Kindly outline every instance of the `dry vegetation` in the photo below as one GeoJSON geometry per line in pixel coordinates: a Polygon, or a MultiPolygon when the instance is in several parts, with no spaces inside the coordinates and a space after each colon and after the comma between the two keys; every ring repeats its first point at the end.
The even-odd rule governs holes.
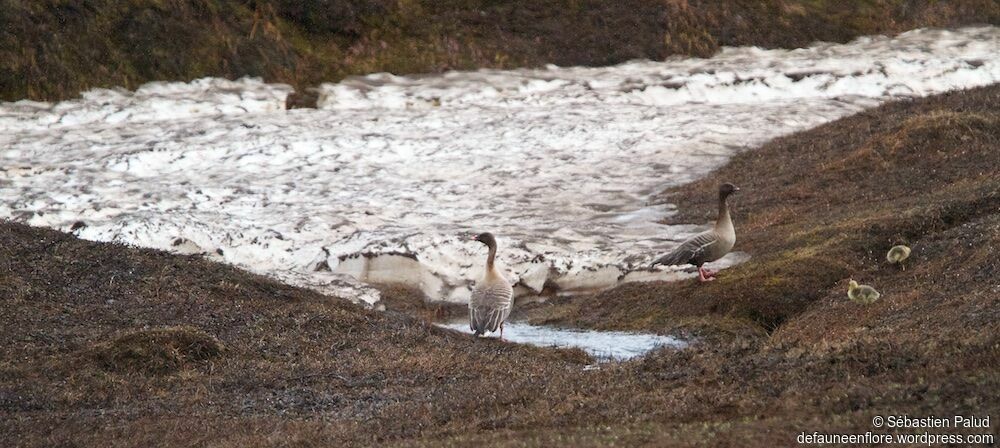
{"type": "Polygon", "coordinates": [[[215,338],[196,328],[190,327],[168,327],[162,328],[134,330],[112,338],[109,342],[96,344],[91,355],[92,360],[97,362],[103,369],[116,372],[132,372],[156,374],[172,373],[193,363],[212,359],[221,355],[224,348],[215,338]]]}
{"type": "Polygon", "coordinates": [[[637,58],[660,59],[673,54],[708,56],[722,45],[757,45],[767,47],[799,47],[818,40],[843,42],[863,34],[894,33],[917,27],[945,27],[978,23],[1000,23],[1000,4],[994,0],[918,1],[910,0],[723,0],[522,0],[501,2],[486,0],[190,0],[0,0],[0,100],[70,98],[92,87],[123,87],[131,89],[152,80],[187,80],[207,76],[235,77],[259,76],[268,81],[289,83],[302,88],[352,75],[376,72],[411,73],[489,67],[504,68],[545,65],[604,65],[637,58]]]}
{"type": "Polygon", "coordinates": [[[535,348],[473,338],[431,327],[425,319],[448,310],[427,310],[410,291],[385,286],[391,310],[381,314],[194,257],[81,241],[67,234],[10,223],[0,223],[0,430],[7,446],[465,446],[478,441],[504,446],[703,445],[788,446],[799,431],[869,431],[872,414],[947,415],[1000,415],[1000,181],[1000,86],[896,103],[775,141],[740,156],[708,179],[664,193],[689,213],[678,220],[709,221],[713,186],[724,178],[744,187],[736,212],[741,238],[738,248],[754,255],[749,263],[724,271],[716,282],[636,283],[592,296],[559,299],[524,307],[522,317],[594,327],[689,332],[701,342],[683,351],[664,350],[632,362],[584,370],[592,361],[580,351],[535,348]],[[845,283],[850,276],[880,288],[884,299],[867,307],[845,300],[845,283]],[[884,264],[884,251],[895,243],[908,243],[914,250],[905,270],[884,264]]]}
{"type": "Polygon", "coordinates": [[[721,181],[731,181],[744,188],[735,203],[740,234],[739,249],[754,254],[753,262],[728,271],[718,281],[705,285],[629,285],[566,304],[568,320],[585,325],[629,325],[668,330],[682,316],[701,317],[708,314],[745,320],[770,331],[812,306],[836,284],[838,292],[851,275],[865,283],[875,276],[887,276],[889,294],[896,285],[932,296],[952,296],[934,287],[940,275],[969,275],[967,290],[985,287],[981,282],[996,278],[996,262],[987,259],[996,242],[991,232],[1000,206],[1000,105],[995,88],[894,104],[770,142],[763,149],[747,152],[707,179],[662,194],[663,200],[681,204],[682,214],[673,219],[682,222],[710,221],[715,209],[711,192],[721,181]],[[923,239],[947,231],[956,232],[960,225],[969,225],[969,247],[941,252],[922,249],[923,239]],[[885,252],[895,244],[907,244],[915,248],[914,268],[898,273],[886,265],[885,252]]]}

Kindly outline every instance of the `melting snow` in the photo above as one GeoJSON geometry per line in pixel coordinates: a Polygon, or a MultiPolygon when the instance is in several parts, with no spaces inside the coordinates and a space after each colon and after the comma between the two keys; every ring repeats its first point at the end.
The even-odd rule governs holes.
{"type": "MultiPolygon", "coordinates": [[[[894,38],[866,37],[845,45],[821,44],[797,51],[727,48],[714,58],[633,62],[611,67],[462,72],[404,77],[378,73],[323,86],[319,110],[283,110],[289,87],[252,80],[203,79],[189,83],[150,83],[133,92],[101,89],[84,93],[81,99],[52,104],[26,101],[0,104],[0,216],[74,232],[84,238],[202,254],[288,281],[370,303],[378,299],[372,290],[350,279],[408,282],[443,300],[465,301],[482,265],[486,249],[459,236],[488,229],[501,237],[500,261],[525,293],[551,282],[566,290],[605,287],[621,281],[690,276],[674,269],[658,273],[633,270],[701,229],[702,225],[665,226],[656,222],[674,211],[673,205],[649,203],[655,191],[703,176],[737,153],[780,135],[806,129],[890,100],[988,84],[1000,81],[1000,31],[993,26],[952,30],[916,30],[894,38]]],[[[748,256],[736,253],[716,267],[739,262],[748,256]]]]}

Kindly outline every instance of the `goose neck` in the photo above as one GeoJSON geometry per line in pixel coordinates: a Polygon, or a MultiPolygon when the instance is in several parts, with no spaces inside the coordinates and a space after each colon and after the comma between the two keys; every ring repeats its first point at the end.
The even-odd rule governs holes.
{"type": "Polygon", "coordinates": [[[729,207],[728,202],[728,197],[720,195],[718,208],[719,207],[717,220],[716,225],[721,226],[728,224],[732,225],[731,224],[731,219],[729,207]]]}
{"type": "Polygon", "coordinates": [[[495,243],[493,244],[488,244],[489,250],[487,261],[487,266],[486,264],[487,270],[493,271],[494,267],[495,258],[497,249],[495,243]]]}

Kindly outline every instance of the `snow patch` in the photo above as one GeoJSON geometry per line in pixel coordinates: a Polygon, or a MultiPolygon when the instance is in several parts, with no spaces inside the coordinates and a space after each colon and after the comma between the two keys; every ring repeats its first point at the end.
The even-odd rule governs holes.
{"type": "MultiPolygon", "coordinates": [[[[682,269],[645,271],[647,263],[706,226],[659,224],[676,209],[653,199],[655,192],[694,180],[722,165],[733,155],[778,136],[809,128],[890,100],[1000,82],[1000,31],[994,26],[954,30],[916,30],[892,38],[874,37],[795,50],[728,48],[710,59],[672,58],[665,61],[636,61],[610,67],[486,70],[418,76],[368,75],[321,87],[320,109],[283,110],[289,86],[255,80],[202,79],[189,83],[150,83],[133,92],[103,89],[86,92],[80,99],[51,104],[27,101],[0,104],[0,216],[74,232],[82,237],[210,256],[279,279],[370,304],[379,296],[361,282],[405,282],[440,300],[465,301],[485,264],[486,248],[466,238],[471,233],[490,230],[500,237],[499,263],[523,295],[554,285],[566,291],[608,287],[623,281],[684,278],[694,275],[682,269]]],[[[724,266],[747,258],[737,253],[721,261],[724,266]]]]}

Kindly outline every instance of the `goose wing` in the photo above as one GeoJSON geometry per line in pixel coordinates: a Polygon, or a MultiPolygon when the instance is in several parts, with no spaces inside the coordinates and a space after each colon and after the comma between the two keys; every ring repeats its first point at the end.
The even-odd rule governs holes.
{"type": "Polygon", "coordinates": [[[715,231],[709,230],[696,235],[685,241],[671,252],[659,258],[650,265],[655,266],[659,264],[670,266],[673,265],[694,264],[708,252],[712,246],[718,243],[719,237],[715,231]]]}
{"type": "Polygon", "coordinates": [[[479,335],[489,332],[495,332],[509,315],[512,309],[512,287],[504,281],[478,287],[474,290],[469,305],[470,329],[479,335]]]}

